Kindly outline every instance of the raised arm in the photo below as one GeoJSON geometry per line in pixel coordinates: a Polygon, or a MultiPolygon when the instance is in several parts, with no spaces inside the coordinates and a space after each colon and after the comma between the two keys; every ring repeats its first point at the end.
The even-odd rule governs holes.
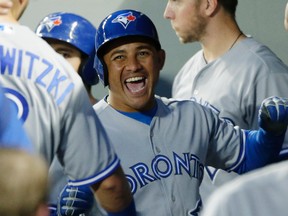
{"type": "Polygon", "coordinates": [[[283,98],[277,97],[269,97],[263,101],[259,111],[259,130],[255,131],[245,131],[246,135],[246,141],[245,158],[244,163],[241,164],[236,171],[240,173],[246,172],[251,170],[257,168],[264,166],[267,164],[275,162],[277,159],[283,143],[287,127],[288,121],[288,100],[283,98]]]}

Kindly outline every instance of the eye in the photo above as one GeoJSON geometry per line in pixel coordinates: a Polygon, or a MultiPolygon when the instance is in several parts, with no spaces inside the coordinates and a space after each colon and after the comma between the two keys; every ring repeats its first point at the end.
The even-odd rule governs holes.
{"type": "Polygon", "coordinates": [[[66,59],[71,58],[71,56],[69,52],[61,51],[56,51],[66,59]]]}
{"type": "Polygon", "coordinates": [[[138,51],[138,56],[143,57],[149,56],[150,54],[151,53],[147,50],[143,50],[139,52],[138,51]]]}
{"type": "Polygon", "coordinates": [[[124,55],[117,55],[113,56],[112,60],[120,60],[124,59],[124,55]]]}

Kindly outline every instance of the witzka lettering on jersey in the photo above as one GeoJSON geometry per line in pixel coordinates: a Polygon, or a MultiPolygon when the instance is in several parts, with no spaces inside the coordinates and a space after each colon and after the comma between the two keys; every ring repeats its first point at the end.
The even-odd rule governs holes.
{"type": "Polygon", "coordinates": [[[0,45],[0,65],[1,75],[5,75],[16,76],[20,78],[23,77],[31,80],[38,85],[46,89],[49,94],[52,95],[57,105],[60,105],[63,100],[71,93],[74,87],[74,83],[63,73],[50,62],[46,59],[39,56],[31,52],[15,48],[10,48],[8,49],[2,45],[0,45]]]}
{"type": "Polygon", "coordinates": [[[150,165],[140,162],[130,167],[130,171],[132,169],[133,175],[126,174],[126,177],[130,185],[132,194],[135,194],[138,188],[146,187],[150,183],[161,179],[166,178],[172,175],[178,176],[183,175],[187,175],[200,181],[202,181],[204,173],[204,165],[202,164],[197,156],[189,153],[185,153],[181,156],[173,152],[173,161],[168,157],[164,155],[158,155],[152,160],[150,165]]]}

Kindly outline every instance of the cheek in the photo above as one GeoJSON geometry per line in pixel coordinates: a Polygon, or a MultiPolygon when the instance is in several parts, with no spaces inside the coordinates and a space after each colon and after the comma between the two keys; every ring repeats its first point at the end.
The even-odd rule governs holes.
{"type": "Polygon", "coordinates": [[[76,58],[68,58],[66,59],[72,66],[76,72],[78,72],[81,62],[80,58],[74,57],[76,58]]]}
{"type": "Polygon", "coordinates": [[[115,67],[109,67],[108,65],[107,70],[108,68],[108,73],[109,85],[117,86],[121,85],[121,68],[115,67]]]}

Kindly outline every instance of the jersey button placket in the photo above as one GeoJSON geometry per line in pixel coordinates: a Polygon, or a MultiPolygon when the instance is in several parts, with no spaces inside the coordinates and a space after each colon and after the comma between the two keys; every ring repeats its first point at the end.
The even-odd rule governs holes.
{"type": "Polygon", "coordinates": [[[158,154],[162,151],[159,149],[160,148],[156,146],[156,151],[158,154]]]}
{"type": "Polygon", "coordinates": [[[200,81],[203,76],[203,72],[205,72],[205,70],[201,70],[196,76],[193,82],[192,94],[195,96],[197,96],[199,94],[199,90],[197,88],[200,81]]]}
{"type": "Polygon", "coordinates": [[[193,92],[193,95],[198,95],[199,92],[196,88],[193,92]]]}
{"type": "Polygon", "coordinates": [[[161,150],[158,146],[154,145],[154,138],[155,140],[154,134],[151,128],[150,133],[150,139],[152,147],[154,150],[155,155],[156,154],[160,154],[161,150]]]}
{"type": "Polygon", "coordinates": [[[176,196],[175,198],[174,194],[172,194],[171,197],[172,202],[175,202],[176,200],[176,196]]]}

